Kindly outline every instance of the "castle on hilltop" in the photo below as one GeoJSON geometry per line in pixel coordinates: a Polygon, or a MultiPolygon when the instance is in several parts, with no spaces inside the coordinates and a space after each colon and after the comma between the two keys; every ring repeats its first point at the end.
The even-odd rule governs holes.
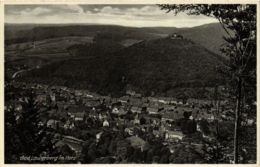
{"type": "Polygon", "coordinates": [[[172,33],[174,34],[170,34],[169,37],[171,39],[183,39],[183,36],[176,33],[172,33]]]}

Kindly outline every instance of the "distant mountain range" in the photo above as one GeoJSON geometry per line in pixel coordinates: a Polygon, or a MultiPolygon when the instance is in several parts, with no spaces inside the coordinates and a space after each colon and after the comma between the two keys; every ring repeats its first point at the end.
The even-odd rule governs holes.
{"type": "Polygon", "coordinates": [[[220,54],[219,48],[224,42],[223,38],[226,34],[219,23],[214,23],[190,28],[162,27],[156,27],[140,28],[128,27],[109,25],[50,25],[27,25],[5,24],[5,43],[8,44],[18,43],[51,38],[71,36],[94,36],[98,33],[107,33],[112,34],[121,40],[131,39],[138,40],[146,40],[159,38],[167,36],[168,34],[177,33],[182,35],[186,38],[191,40],[205,47],[215,53],[220,54]]]}

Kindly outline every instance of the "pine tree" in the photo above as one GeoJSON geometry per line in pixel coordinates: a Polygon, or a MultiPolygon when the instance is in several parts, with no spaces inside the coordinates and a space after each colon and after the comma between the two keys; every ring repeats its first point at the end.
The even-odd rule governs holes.
{"type": "MultiPolygon", "coordinates": [[[[53,151],[52,134],[45,131],[45,129],[38,126],[40,114],[36,103],[35,102],[35,96],[32,92],[28,92],[28,103],[22,103],[23,109],[19,114],[15,111],[5,112],[5,141],[6,163],[16,163],[20,162],[27,163],[37,163],[34,161],[30,162],[29,160],[24,162],[20,160],[20,156],[38,156],[38,158],[41,154],[50,155],[53,151]]],[[[46,162],[40,162],[43,163],[48,163],[46,162]]]]}

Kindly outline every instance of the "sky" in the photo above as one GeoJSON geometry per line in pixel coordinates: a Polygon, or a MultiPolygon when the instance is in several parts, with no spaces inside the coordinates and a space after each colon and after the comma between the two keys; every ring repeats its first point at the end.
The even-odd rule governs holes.
{"type": "Polygon", "coordinates": [[[192,27],[210,23],[218,22],[216,19],[203,16],[193,16],[181,13],[176,16],[171,12],[167,13],[163,11],[156,5],[111,5],[107,4],[103,5],[73,5],[68,5],[5,5],[5,23],[17,23],[21,24],[24,23],[47,24],[103,24],[116,25],[136,27],[192,27]]]}

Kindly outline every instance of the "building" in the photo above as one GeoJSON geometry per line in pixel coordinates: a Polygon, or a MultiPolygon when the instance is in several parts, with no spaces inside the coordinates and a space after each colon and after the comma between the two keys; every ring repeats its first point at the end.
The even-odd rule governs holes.
{"type": "Polygon", "coordinates": [[[158,108],[151,107],[147,107],[147,112],[150,114],[158,114],[158,108]]]}
{"type": "Polygon", "coordinates": [[[137,117],[139,116],[135,117],[134,122],[132,122],[136,125],[140,125],[140,119],[137,117]]]}
{"type": "Polygon", "coordinates": [[[96,142],[98,143],[99,142],[101,137],[103,133],[104,132],[100,132],[96,134],[96,142]]]}
{"type": "Polygon", "coordinates": [[[116,107],[115,106],[112,110],[112,113],[115,114],[119,114],[119,109],[116,107]]]}
{"type": "Polygon", "coordinates": [[[141,113],[142,109],[142,108],[136,106],[132,106],[131,108],[131,112],[136,113],[141,113]]]}
{"type": "Polygon", "coordinates": [[[133,96],[137,93],[135,91],[131,90],[126,90],[126,94],[132,96],[133,96]]]}
{"type": "Polygon", "coordinates": [[[184,136],[182,132],[174,131],[166,131],[165,135],[165,139],[167,140],[176,139],[182,140],[184,136]]]}
{"type": "Polygon", "coordinates": [[[183,39],[183,36],[176,33],[174,33],[168,36],[170,37],[168,38],[173,39],[183,39]]]}
{"type": "Polygon", "coordinates": [[[83,112],[78,112],[74,114],[74,120],[77,121],[84,121],[85,119],[85,113],[83,112]]]}
{"type": "Polygon", "coordinates": [[[103,127],[109,127],[109,123],[106,119],[103,123],[103,127]]]}
{"type": "Polygon", "coordinates": [[[47,121],[47,127],[49,128],[56,129],[59,123],[59,121],[52,119],[51,119],[47,121]]]}

